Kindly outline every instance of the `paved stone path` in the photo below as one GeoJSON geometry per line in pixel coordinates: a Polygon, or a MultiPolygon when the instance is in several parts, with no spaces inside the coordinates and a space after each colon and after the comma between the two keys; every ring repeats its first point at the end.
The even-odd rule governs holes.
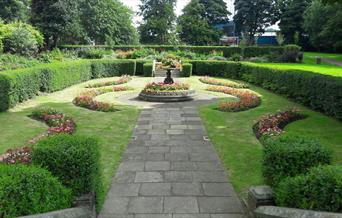
{"type": "Polygon", "coordinates": [[[335,59],[327,58],[322,58],[322,61],[335,65],[342,67],[342,62],[335,59]]]}
{"type": "Polygon", "coordinates": [[[205,139],[206,133],[200,119],[194,102],[192,103],[180,103],[164,104],[148,109],[143,109],[134,132],[134,136],[128,146],[112,184],[103,208],[100,214],[100,218],[240,218],[244,217],[241,203],[228,180],[213,145],[205,139]]]}

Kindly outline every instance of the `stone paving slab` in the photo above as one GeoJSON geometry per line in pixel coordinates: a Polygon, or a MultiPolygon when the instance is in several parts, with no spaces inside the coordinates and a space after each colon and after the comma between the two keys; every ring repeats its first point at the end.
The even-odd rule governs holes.
{"type": "Polygon", "coordinates": [[[210,141],[205,140],[206,130],[202,124],[195,106],[190,104],[183,105],[179,104],[174,105],[167,104],[161,108],[157,107],[143,110],[134,131],[132,139],[123,155],[121,163],[111,185],[104,205],[99,217],[104,218],[245,218],[242,205],[229,180],[225,173],[216,151],[210,141]]]}

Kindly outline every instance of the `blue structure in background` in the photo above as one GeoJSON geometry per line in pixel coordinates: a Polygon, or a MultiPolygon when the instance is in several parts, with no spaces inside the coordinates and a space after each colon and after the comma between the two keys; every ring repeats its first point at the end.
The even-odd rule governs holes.
{"type": "Polygon", "coordinates": [[[257,45],[262,46],[277,46],[278,44],[276,37],[277,36],[261,36],[257,37],[257,42],[256,40],[257,45]]]}

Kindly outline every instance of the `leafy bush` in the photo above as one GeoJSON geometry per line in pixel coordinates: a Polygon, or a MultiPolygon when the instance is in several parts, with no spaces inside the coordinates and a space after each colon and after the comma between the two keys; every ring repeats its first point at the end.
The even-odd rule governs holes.
{"type": "Polygon", "coordinates": [[[145,77],[149,77],[154,76],[153,73],[154,75],[153,68],[153,63],[148,62],[144,64],[143,67],[143,74],[145,77]]]}
{"type": "Polygon", "coordinates": [[[8,217],[15,217],[41,213],[67,208],[71,206],[72,199],[70,190],[63,187],[61,183],[54,177],[47,170],[31,166],[17,165],[12,165],[0,164],[0,206],[1,204],[0,216],[5,218],[8,217]]]}
{"type": "Polygon", "coordinates": [[[144,67],[143,69],[144,64],[148,62],[149,61],[143,60],[136,60],[136,68],[135,75],[140,76],[142,76],[144,73],[144,67]]]}
{"type": "Polygon", "coordinates": [[[30,56],[38,52],[38,50],[43,44],[43,38],[42,34],[33,27],[28,24],[17,22],[18,23],[4,24],[0,24],[0,39],[2,42],[4,47],[4,51],[26,56],[30,56]]]}
{"type": "Polygon", "coordinates": [[[342,212],[342,165],[337,166],[321,166],[311,169],[307,174],[294,177],[295,178],[288,178],[281,182],[275,191],[276,203],[280,206],[313,210],[335,212],[342,212]]]}
{"type": "Polygon", "coordinates": [[[184,63],[183,65],[182,63],[182,68],[181,73],[180,73],[182,77],[191,77],[192,75],[192,64],[188,63],[184,63]]]}
{"type": "Polygon", "coordinates": [[[97,49],[91,48],[89,49],[83,49],[78,52],[78,57],[86,59],[101,59],[107,54],[111,53],[113,52],[109,50],[97,49]]]}
{"type": "Polygon", "coordinates": [[[33,146],[32,155],[32,161],[33,163],[49,170],[54,176],[58,177],[65,186],[71,188],[75,196],[95,191],[99,192],[101,187],[100,168],[100,158],[99,145],[98,141],[93,138],[78,136],[66,135],[62,134],[60,135],[53,136],[38,142],[37,144],[33,146]]]}
{"type": "Polygon", "coordinates": [[[301,48],[299,46],[295,45],[285,45],[284,48],[282,58],[284,62],[294,62],[292,63],[298,62],[300,57],[299,58],[301,51],[300,53],[301,48]]]}
{"type": "Polygon", "coordinates": [[[131,56],[132,59],[135,59],[144,58],[150,55],[155,55],[155,51],[151,49],[146,48],[142,48],[140,49],[134,50],[131,56]]]}
{"type": "Polygon", "coordinates": [[[29,59],[29,58],[17,55],[11,54],[7,53],[9,54],[4,54],[0,55],[0,71],[11,70],[17,69],[20,68],[26,68],[35,66],[41,63],[37,60],[33,59],[29,59]]]}
{"type": "Polygon", "coordinates": [[[236,53],[237,54],[233,54],[229,59],[231,61],[233,61],[238,62],[242,60],[242,56],[240,54],[236,53]]]}
{"type": "Polygon", "coordinates": [[[278,46],[247,46],[249,47],[244,47],[242,52],[244,58],[257,57],[261,57],[267,55],[272,54],[276,56],[281,57],[283,53],[284,47],[278,46]]]}
{"type": "Polygon", "coordinates": [[[194,75],[198,75],[216,77],[222,77],[234,79],[238,79],[241,77],[240,74],[240,63],[231,62],[225,61],[189,61],[193,66],[193,73],[194,75]]]}
{"type": "Polygon", "coordinates": [[[266,141],[265,146],[263,162],[263,167],[262,171],[265,178],[266,183],[272,186],[277,186],[280,181],[287,177],[291,177],[308,172],[310,168],[323,164],[329,164],[331,161],[331,153],[327,150],[318,142],[306,139],[298,138],[280,138],[276,139],[270,139],[266,141]]]}
{"type": "Polygon", "coordinates": [[[93,60],[91,61],[92,73],[92,78],[112,77],[124,75],[134,75],[136,70],[136,65],[135,61],[131,60],[93,60]]]}

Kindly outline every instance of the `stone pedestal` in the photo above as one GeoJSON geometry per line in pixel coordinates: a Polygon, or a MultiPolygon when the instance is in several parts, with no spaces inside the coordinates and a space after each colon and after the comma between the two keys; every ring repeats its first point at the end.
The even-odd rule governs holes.
{"type": "Polygon", "coordinates": [[[255,186],[257,187],[253,187],[249,188],[248,195],[248,207],[249,211],[254,211],[257,207],[262,206],[270,206],[275,205],[274,200],[273,194],[273,190],[268,186],[255,186]]]}

